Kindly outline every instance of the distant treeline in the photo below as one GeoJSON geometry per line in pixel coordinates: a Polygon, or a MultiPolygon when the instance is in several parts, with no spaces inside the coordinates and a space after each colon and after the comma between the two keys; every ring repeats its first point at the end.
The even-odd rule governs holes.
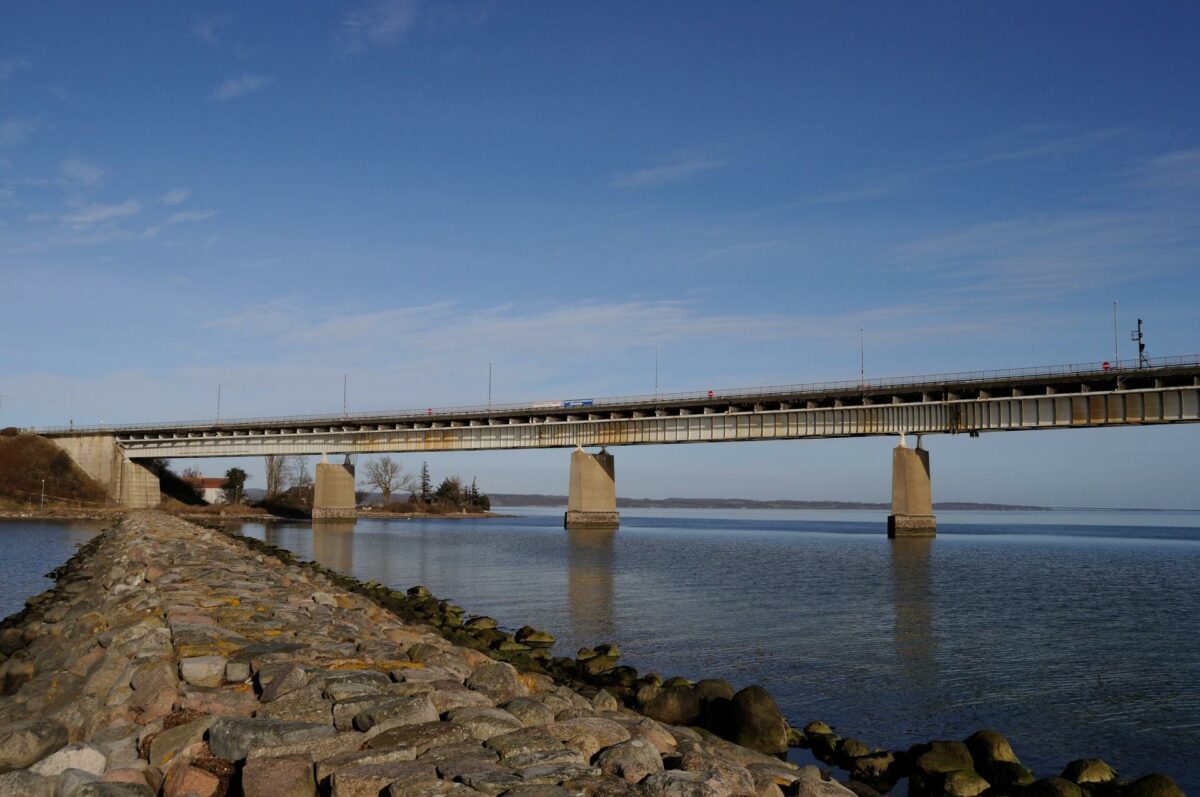
{"type": "MultiPolygon", "coordinates": [[[[891,509],[889,503],[837,501],[764,500],[713,498],[668,498],[658,499],[617,497],[618,507],[639,508],[747,509],[808,509],[883,510],[891,509]]],[[[533,506],[566,507],[568,496],[539,494],[507,494],[493,493],[489,495],[494,506],[533,506]]],[[[935,504],[935,509],[948,510],[1029,511],[1048,509],[1047,507],[970,502],[944,502],[935,504]]]]}

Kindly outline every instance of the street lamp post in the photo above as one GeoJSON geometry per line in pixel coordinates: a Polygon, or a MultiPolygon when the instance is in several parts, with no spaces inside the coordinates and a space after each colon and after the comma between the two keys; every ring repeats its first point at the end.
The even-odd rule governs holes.
{"type": "Polygon", "coordinates": [[[660,348],[656,343],[655,350],[655,384],[654,393],[655,401],[657,401],[659,393],[659,370],[660,348]]]}
{"type": "Polygon", "coordinates": [[[860,389],[865,387],[865,354],[864,327],[859,327],[860,337],[860,389]]]}
{"type": "Polygon", "coordinates": [[[1119,355],[1118,328],[1117,320],[1118,300],[1113,299],[1113,329],[1114,351],[1114,357],[1113,364],[1114,368],[1119,369],[1120,365],[1119,355]]]}

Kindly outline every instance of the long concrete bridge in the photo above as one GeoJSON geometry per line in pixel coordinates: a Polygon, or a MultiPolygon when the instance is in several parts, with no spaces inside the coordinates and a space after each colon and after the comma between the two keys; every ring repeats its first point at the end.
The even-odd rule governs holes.
{"type": "MultiPolygon", "coordinates": [[[[1200,355],[1156,358],[1135,367],[1098,363],[755,388],[602,398],[585,397],[504,405],[422,409],[380,413],[29,429],[60,444],[84,470],[107,487],[111,498],[134,507],[158,503],[158,479],[139,459],[418,452],[537,448],[572,448],[567,526],[617,526],[614,460],[608,446],[876,436],[899,436],[901,444],[893,450],[893,509],[888,534],[934,534],[928,451],[921,449],[919,436],[1197,422],[1200,418],[1200,355]],[[907,448],[904,435],[917,435],[917,448],[907,448]],[[581,449],[602,447],[595,455],[581,449]]],[[[314,517],[352,515],[354,475],[341,465],[324,463],[317,468],[314,517]]]]}

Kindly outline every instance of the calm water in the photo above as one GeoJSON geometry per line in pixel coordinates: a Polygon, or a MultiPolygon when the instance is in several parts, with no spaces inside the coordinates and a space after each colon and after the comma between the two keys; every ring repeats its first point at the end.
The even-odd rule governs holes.
{"type": "Polygon", "coordinates": [[[26,599],[53,586],[53,581],[45,575],[63,563],[73,555],[77,546],[86,542],[110,524],[100,521],[74,521],[0,520],[0,618],[22,610],[26,599]]]}
{"type": "MultiPolygon", "coordinates": [[[[356,576],[404,588],[417,584],[513,628],[529,623],[557,634],[559,654],[610,640],[620,644],[626,664],[668,675],[724,677],[739,686],[759,681],[771,690],[789,719],[800,724],[818,718],[872,744],[896,748],[932,738],[961,738],[984,726],[1009,734],[1021,759],[1040,775],[1057,774],[1070,758],[1101,755],[1126,776],[1166,770],[1191,794],[1200,789],[1200,513],[939,513],[940,534],[935,540],[888,541],[882,512],[626,510],[617,533],[563,532],[560,511],[529,509],[528,517],[487,520],[362,520],[356,526],[246,525],[242,531],[356,576]]],[[[75,530],[63,529],[56,551],[37,572],[44,572],[69,555],[75,530]]],[[[20,607],[23,595],[4,596],[6,606],[20,607]]],[[[9,546],[30,544],[28,533],[9,546]]]]}

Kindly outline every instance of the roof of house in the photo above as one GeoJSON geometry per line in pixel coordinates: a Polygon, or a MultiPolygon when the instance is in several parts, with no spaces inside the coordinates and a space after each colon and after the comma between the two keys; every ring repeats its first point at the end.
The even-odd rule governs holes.
{"type": "Polygon", "coordinates": [[[182,481],[191,486],[197,488],[215,488],[220,489],[226,487],[227,479],[224,477],[192,477],[182,477],[182,481]]]}

